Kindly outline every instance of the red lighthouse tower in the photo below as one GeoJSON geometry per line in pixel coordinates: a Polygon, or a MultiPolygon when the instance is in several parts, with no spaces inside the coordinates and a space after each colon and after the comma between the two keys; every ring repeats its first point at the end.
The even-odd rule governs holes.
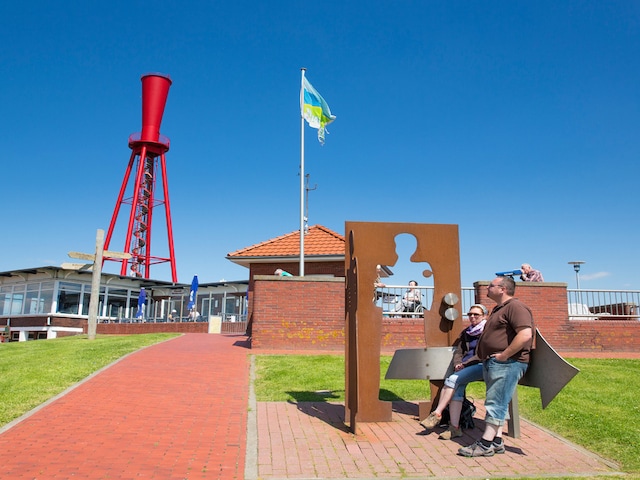
{"type": "Polygon", "coordinates": [[[168,76],[160,74],[147,74],[142,77],[142,131],[129,136],[129,146],[132,151],[105,240],[105,249],[108,249],[119,212],[123,204],[131,205],[131,211],[129,216],[124,251],[131,254],[131,259],[106,259],[122,262],[120,274],[149,278],[151,264],[170,262],[173,282],[177,282],[177,278],[166,168],[165,154],[169,149],[170,143],[168,138],[160,135],[160,127],[169,90],[172,82],[168,76]],[[154,208],[165,206],[166,224],[168,239],[169,258],[151,256],[152,223],[154,208]],[[136,165],[132,196],[124,198],[134,165],[136,165]],[[161,178],[162,191],[160,195],[156,190],[156,181],[161,178]]]}

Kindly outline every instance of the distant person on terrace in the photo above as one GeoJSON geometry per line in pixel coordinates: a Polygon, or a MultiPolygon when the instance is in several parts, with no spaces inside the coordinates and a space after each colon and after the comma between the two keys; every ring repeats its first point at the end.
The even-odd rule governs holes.
{"type": "Polygon", "coordinates": [[[524,262],[521,266],[522,275],[520,277],[522,281],[527,282],[544,282],[543,276],[540,271],[532,268],[530,264],[524,262]]]}
{"type": "Polygon", "coordinates": [[[396,311],[409,312],[415,312],[417,307],[421,304],[422,296],[420,289],[416,288],[418,285],[417,281],[411,279],[408,283],[409,287],[404,294],[400,302],[396,306],[396,311]]]}

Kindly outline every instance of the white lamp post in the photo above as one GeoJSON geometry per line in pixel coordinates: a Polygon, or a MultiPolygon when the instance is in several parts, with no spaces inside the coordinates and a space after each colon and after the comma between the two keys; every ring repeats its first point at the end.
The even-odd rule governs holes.
{"type": "Polygon", "coordinates": [[[577,288],[577,294],[579,298],[579,301],[582,305],[582,293],[580,290],[579,276],[579,272],[581,267],[581,265],[585,263],[584,261],[571,261],[567,263],[574,266],[573,267],[575,272],[577,288]]]}
{"type": "Polygon", "coordinates": [[[573,267],[576,275],[576,280],[577,288],[579,291],[580,287],[579,278],[579,273],[581,266],[581,265],[585,263],[584,261],[571,261],[567,263],[574,266],[573,267]]]}

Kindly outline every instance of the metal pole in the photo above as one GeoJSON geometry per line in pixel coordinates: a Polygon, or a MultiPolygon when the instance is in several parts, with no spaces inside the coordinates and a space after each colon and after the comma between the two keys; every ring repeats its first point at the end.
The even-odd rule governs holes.
{"type": "Polygon", "coordinates": [[[579,301],[582,305],[582,292],[580,291],[579,274],[580,269],[581,265],[585,263],[584,261],[571,261],[567,263],[574,266],[573,267],[576,275],[577,295],[576,295],[579,300],[579,301]]]}
{"type": "MultiPolygon", "coordinates": [[[[304,204],[304,147],[304,118],[301,111],[301,140],[300,163],[300,248],[299,271],[299,276],[304,276],[304,215],[305,211],[304,204]]],[[[306,68],[301,68],[301,89],[300,93],[301,97],[301,109],[303,105],[303,101],[302,97],[303,93],[303,84],[306,68]]]]}

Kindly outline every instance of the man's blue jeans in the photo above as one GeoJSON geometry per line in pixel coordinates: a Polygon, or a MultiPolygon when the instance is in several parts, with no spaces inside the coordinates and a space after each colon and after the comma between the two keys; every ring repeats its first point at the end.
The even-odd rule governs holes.
{"type": "Polygon", "coordinates": [[[497,426],[503,425],[508,412],[508,406],[519,381],[525,373],[528,367],[527,363],[510,360],[503,362],[498,361],[493,358],[489,358],[483,362],[483,372],[486,385],[486,392],[485,407],[486,411],[485,422],[497,426]]]}
{"type": "Polygon", "coordinates": [[[483,381],[483,367],[482,363],[472,365],[468,366],[448,376],[444,382],[445,386],[455,389],[452,400],[462,401],[464,397],[467,384],[474,381],[483,381]]]}

